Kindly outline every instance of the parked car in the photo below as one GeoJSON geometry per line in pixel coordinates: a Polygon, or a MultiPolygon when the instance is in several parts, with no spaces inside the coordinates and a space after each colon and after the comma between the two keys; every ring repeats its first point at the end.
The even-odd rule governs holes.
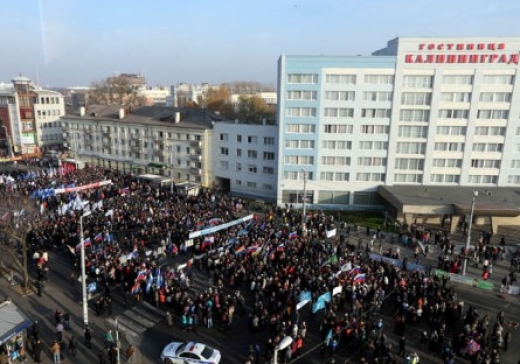
{"type": "Polygon", "coordinates": [[[161,361],[166,364],[219,364],[221,359],[221,352],[204,344],[195,342],[172,342],[164,348],[161,354],[161,361]]]}

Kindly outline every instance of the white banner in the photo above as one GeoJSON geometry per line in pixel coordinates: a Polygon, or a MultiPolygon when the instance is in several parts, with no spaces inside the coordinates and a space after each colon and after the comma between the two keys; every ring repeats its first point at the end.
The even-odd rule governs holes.
{"type": "Polygon", "coordinates": [[[86,185],[68,188],[62,188],[53,190],[55,194],[68,193],[72,192],[76,192],[89,189],[101,187],[106,185],[110,185],[112,183],[111,180],[105,180],[107,181],[102,181],[86,185]]]}
{"type": "Polygon", "coordinates": [[[252,214],[242,218],[228,222],[228,223],[223,224],[212,227],[202,230],[191,232],[189,235],[189,239],[191,239],[199,237],[205,235],[211,234],[218,231],[229,228],[229,227],[245,222],[254,218],[254,214],[252,214]]]}
{"type": "Polygon", "coordinates": [[[333,289],[332,295],[335,296],[336,294],[340,294],[342,291],[343,286],[338,286],[334,288],[333,289]]]}
{"type": "Polygon", "coordinates": [[[331,238],[336,236],[337,230],[335,229],[333,229],[329,231],[326,231],[326,236],[327,238],[331,238]]]}

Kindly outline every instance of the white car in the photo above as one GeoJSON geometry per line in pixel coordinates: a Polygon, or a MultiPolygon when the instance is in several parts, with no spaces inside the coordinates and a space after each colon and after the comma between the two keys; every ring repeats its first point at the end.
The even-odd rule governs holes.
{"type": "Polygon", "coordinates": [[[172,342],[164,348],[161,354],[161,361],[166,364],[219,364],[221,359],[221,352],[204,344],[193,342],[172,342]]]}

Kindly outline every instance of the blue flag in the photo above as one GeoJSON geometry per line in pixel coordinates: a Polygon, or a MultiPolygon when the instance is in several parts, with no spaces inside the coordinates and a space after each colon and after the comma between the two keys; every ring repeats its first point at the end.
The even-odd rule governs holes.
{"type": "Polygon", "coordinates": [[[312,312],[315,313],[322,309],[325,309],[325,302],[323,301],[317,301],[313,304],[312,308],[312,312]]]}

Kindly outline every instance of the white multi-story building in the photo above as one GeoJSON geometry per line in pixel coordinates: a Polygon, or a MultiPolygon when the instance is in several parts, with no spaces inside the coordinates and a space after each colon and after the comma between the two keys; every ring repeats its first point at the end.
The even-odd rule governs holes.
{"type": "Polygon", "coordinates": [[[197,84],[179,83],[179,84],[171,86],[171,96],[166,98],[166,106],[173,107],[186,107],[188,104],[193,103],[199,104],[201,99],[205,96],[208,91],[212,86],[207,83],[197,84]]]}
{"type": "Polygon", "coordinates": [[[34,104],[34,116],[37,134],[37,144],[40,148],[45,147],[56,147],[61,149],[63,141],[62,135],[63,136],[60,119],[61,116],[65,115],[65,105],[63,95],[59,92],[47,90],[35,90],[36,98],[34,104]]]}
{"type": "Polygon", "coordinates": [[[274,201],[276,196],[278,151],[278,127],[273,123],[269,124],[265,119],[261,124],[242,123],[238,121],[221,121],[214,124],[213,150],[214,160],[213,173],[216,185],[239,195],[274,201]]]}
{"type": "Polygon", "coordinates": [[[331,207],[350,208],[380,204],[376,189],[380,185],[495,186],[520,186],[520,87],[519,66],[520,38],[398,38],[389,42],[387,47],[369,56],[336,57],[324,56],[281,56],[279,63],[278,97],[279,149],[277,204],[301,202],[305,183],[309,203],[331,207]]]}
{"type": "Polygon", "coordinates": [[[159,105],[166,106],[167,98],[171,96],[171,91],[168,87],[158,86],[153,87],[140,88],[137,92],[138,96],[144,98],[145,104],[149,106],[154,105],[159,105]]]}

